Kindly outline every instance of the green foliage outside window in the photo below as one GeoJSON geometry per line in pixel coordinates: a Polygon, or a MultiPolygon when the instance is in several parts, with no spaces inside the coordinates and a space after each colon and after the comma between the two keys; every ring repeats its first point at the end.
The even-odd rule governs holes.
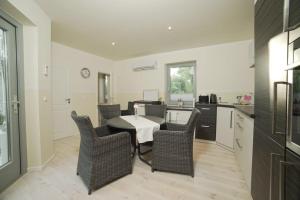
{"type": "Polygon", "coordinates": [[[193,76],[194,78],[194,71],[193,67],[181,67],[177,68],[172,68],[170,69],[171,75],[171,83],[170,85],[172,94],[186,94],[193,93],[194,83],[193,76]]]}

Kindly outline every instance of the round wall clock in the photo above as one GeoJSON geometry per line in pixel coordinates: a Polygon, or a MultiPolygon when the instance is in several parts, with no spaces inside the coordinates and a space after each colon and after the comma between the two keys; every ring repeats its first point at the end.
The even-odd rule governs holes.
{"type": "Polygon", "coordinates": [[[90,70],[87,68],[82,68],[80,73],[82,77],[86,79],[90,77],[90,70]]]}

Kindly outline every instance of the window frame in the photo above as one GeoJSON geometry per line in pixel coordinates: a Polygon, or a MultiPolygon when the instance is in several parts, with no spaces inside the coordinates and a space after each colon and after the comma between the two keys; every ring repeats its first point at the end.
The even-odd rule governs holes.
{"type": "MultiPolygon", "coordinates": [[[[168,63],[164,66],[166,66],[166,100],[167,104],[172,105],[177,105],[178,103],[178,101],[171,100],[171,81],[170,70],[171,68],[186,67],[193,67],[194,69],[194,74],[193,93],[193,98],[196,99],[197,87],[197,64],[196,60],[191,60],[193,61],[188,61],[172,63],[168,63]]],[[[193,100],[189,101],[183,101],[183,105],[186,106],[193,106],[193,100]]]]}

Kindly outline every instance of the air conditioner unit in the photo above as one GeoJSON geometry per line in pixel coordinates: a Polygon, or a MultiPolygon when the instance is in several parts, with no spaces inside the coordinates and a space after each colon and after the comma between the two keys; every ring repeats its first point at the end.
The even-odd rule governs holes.
{"type": "Polygon", "coordinates": [[[149,70],[155,70],[157,66],[157,65],[156,61],[155,63],[150,65],[146,65],[135,67],[133,69],[134,72],[137,72],[149,70]]]}

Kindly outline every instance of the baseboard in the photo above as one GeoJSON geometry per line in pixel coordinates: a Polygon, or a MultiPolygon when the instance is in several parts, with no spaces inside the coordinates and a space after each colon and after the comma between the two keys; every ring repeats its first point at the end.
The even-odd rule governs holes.
{"type": "Polygon", "coordinates": [[[216,144],[216,141],[205,140],[201,139],[195,139],[197,138],[193,139],[197,142],[204,143],[212,144],[216,144]]]}
{"type": "Polygon", "coordinates": [[[53,154],[50,158],[41,165],[30,167],[27,168],[27,172],[39,171],[43,170],[46,166],[55,156],[55,154],[53,154]]]}
{"type": "Polygon", "coordinates": [[[79,133],[74,133],[76,134],[68,134],[60,136],[54,135],[54,141],[66,138],[74,136],[79,135],[79,133]]]}

